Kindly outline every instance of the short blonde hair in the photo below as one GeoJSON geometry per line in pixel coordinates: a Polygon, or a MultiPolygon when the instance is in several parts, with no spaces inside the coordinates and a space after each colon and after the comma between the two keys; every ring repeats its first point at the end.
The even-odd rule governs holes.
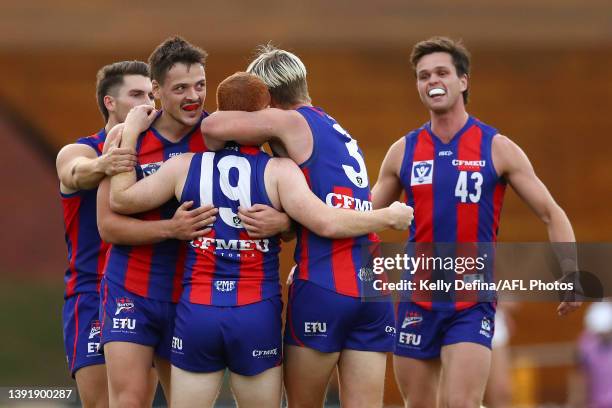
{"type": "Polygon", "coordinates": [[[311,100],[308,93],[306,77],[307,73],[304,65],[300,59],[294,53],[279,49],[270,44],[259,46],[256,58],[248,65],[247,72],[257,75],[268,87],[273,101],[281,105],[290,105],[298,103],[310,103],[311,100]]]}

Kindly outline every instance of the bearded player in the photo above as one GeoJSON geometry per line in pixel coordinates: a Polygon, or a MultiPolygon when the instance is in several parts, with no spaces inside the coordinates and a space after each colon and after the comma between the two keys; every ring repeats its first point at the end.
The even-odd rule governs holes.
{"type": "MultiPolygon", "coordinates": [[[[374,208],[382,208],[397,199],[404,190],[408,204],[415,207],[415,222],[410,231],[409,241],[414,242],[495,242],[505,187],[509,184],[542,221],[546,225],[551,242],[575,242],[575,237],[568,218],[536,175],[528,158],[516,144],[493,128],[470,116],[465,110],[468,97],[470,57],[463,45],[447,38],[436,37],[419,43],[413,48],[411,60],[416,76],[418,93],[430,116],[430,122],[394,143],[384,159],[377,183],[373,189],[374,208]]],[[[435,407],[437,400],[442,407],[479,407],[485,390],[490,364],[495,311],[492,303],[415,301],[400,303],[397,313],[394,365],[397,381],[407,407],[435,407]]],[[[580,302],[562,302],[558,309],[559,315],[565,315],[578,307],[580,302]]],[[[566,259],[566,270],[576,270],[575,260],[566,259]]]]}
{"type": "MultiPolygon", "coordinates": [[[[98,71],[96,93],[98,105],[105,121],[105,127],[93,135],[78,139],[75,143],[67,145],[59,152],[56,162],[64,214],[69,266],[65,276],[66,287],[63,314],[65,347],[70,372],[76,380],[82,404],[86,407],[108,406],[108,392],[104,358],[98,351],[100,330],[99,313],[99,288],[108,245],[102,241],[96,223],[96,194],[99,183],[107,176],[130,169],[136,164],[136,157],[133,150],[105,145],[107,133],[118,123],[122,123],[131,108],[144,104],[153,106],[152,91],[148,65],[139,61],[122,61],[105,66],[98,71]]],[[[205,208],[189,212],[184,205],[172,219],[163,221],[143,221],[116,214],[111,215],[122,227],[102,235],[105,240],[112,238],[125,244],[137,244],[143,240],[158,241],[167,233],[179,239],[189,239],[199,234],[194,226],[201,220],[205,208]]],[[[154,375],[150,377],[149,389],[155,386],[156,379],[154,375]]]]}

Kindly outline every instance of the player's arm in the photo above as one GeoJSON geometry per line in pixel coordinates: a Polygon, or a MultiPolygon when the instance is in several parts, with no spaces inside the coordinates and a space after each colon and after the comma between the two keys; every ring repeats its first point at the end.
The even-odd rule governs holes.
{"type": "Polygon", "coordinates": [[[201,124],[201,130],[208,148],[212,150],[218,150],[224,146],[227,141],[232,141],[245,145],[261,145],[267,142],[280,143],[286,150],[289,156],[298,163],[302,163],[309,157],[312,151],[313,141],[308,124],[301,114],[294,110],[284,110],[272,108],[253,112],[235,111],[218,111],[205,118],[201,124]]]}
{"type": "Polygon", "coordinates": [[[111,177],[110,205],[112,210],[121,214],[134,214],[157,208],[176,196],[177,187],[180,177],[187,173],[192,154],[183,154],[172,158],[161,165],[159,169],[154,173],[136,182],[136,172],[133,170],[129,172],[124,172],[111,177]]]}
{"type": "MultiPolygon", "coordinates": [[[[575,243],[575,236],[571,224],[565,212],[555,201],[543,182],[538,178],[529,159],[522,149],[508,138],[502,135],[497,135],[494,139],[492,145],[493,162],[498,174],[506,179],[520,198],[527,204],[546,226],[550,241],[560,243],[575,243]]],[[[574,272],[578,270],[576,253],[574,245],[558,245],[554,247],[560,262],[563,272],[574,272]]],[[[558,310],[559,314],[564,315],[579,307],[580,302],[562,302],[558,310]]]]}
{"type": "Polygon", "coordinates": [[[111,175],[128,169],[136,164],[136,159],[135,152],[131,149],[113,147],[98,157],[95,151],[92,147],[82,144],[74,143],[63,147],[58,154],[56,160],[56,166],[62,192],[67,193],[95,188],[106,175],[111,175]]]}
{"type": "Polygon", "coordinates": [[[377,181],[372,190],[372,198],[373,208],[377,209],[389,206],[390,204],[399,199],[402,191],[402,187],[399,174],[404,155],[405,145],[405,138],[401,138],[390,147],[382,163],[377,181]]]}
{"type": "Polygon", "coordinates": [[[194,209],[190,209],[192,202],[185,202],[177,209],[172,219],[164,220],[146,221],[113,212],[110,207],[110,181],[107,177],[99,186],[97,198],[97,224],[100,235],[104,241],[119,245],[143,245],[157,243],[168,239],[191,240],[209,233],[209,229],[201,230],[214,222],[217,211],[211,204],[194,209]]]}
{"type": "MultiPolygon", "coordinates": [[[[153,174],[136,183],[137,179],[136,172],[134,168],[111,177],[110,204],[112,211],[124,214],[133,214],[156,208],[168,201],[174,196],[178,174],[177,170],[182,167],[177,156],[176,160],[169,160],[153,174]]],[[[119,131],[121,135],[121,147],[135,149],[139,135],[150,126],[157,115],[157,111],[149,105],[141,105],[130,110],[123,125],[116,126],[111,132],[119,131]]]]}
{"type": "Polygon", "coordinates": [[[389,207],[377,210],[363,212],[359,211],[332,208],[326,205],[314,195],[308,186],[302,173],[298,167],[293,161],[286,159],[271,159],[266,170],[274,174],[280,203],[283,209],[294,219],[316,234],[328,238],[344,238],[358,236],[391,228],[400,230],[404,230],[408,228],[412,219],[412,209],[400,203],[395,203],[389,207]]]}

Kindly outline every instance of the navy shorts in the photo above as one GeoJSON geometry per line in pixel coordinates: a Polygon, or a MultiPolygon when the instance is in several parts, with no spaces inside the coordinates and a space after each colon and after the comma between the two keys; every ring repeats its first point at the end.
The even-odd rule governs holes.
{"type": "Polygon", "coordinates": [[[83,367],[105,363],[104,356],[98,352],[98,348],[100,341],[99,300],[99,294],[95,292],[89,292],[75,295],[65,300],[63,311],[63,327],[64,343],[68,366],[73,378],[77,370],[83,367]]]}
{"type": "Polygon", "coordinates": [[[390,296],[365,301],[360,298],[342,295],[304,280],[297,280],[290,286],[284,340],[286,344],[308,347],[323,352],[337,352],[347,349],[363,351],[388,352],[393,350],[394,338],[394,318],[393,307],[390,296]]]}
{"type": "Polygon", "coordinates": [[[257,302],[241,306],[219,306],[196,304],[181,300],[177,307],[176,325],[172,348],[172,365],[190,372],[214,372],[227,368],[232,372],[246,376],[256,375],[268,369],[282,364],[282,303],[280,295],[257,302]]]}
{"type": "Polygon", "coordinates": [[[425,309],[413,302],[400,302],[398,306],[396,324],[396,339],[394,355],[419,359],[430,359],[439,357],[443,346],[464,342],[480,344],[490,349],[494,332],[495,309],[490,302],[479,303],[469,308],[458,311],[434,311],[425,309]]]}
{"type": "Polygon", "coordinates": [[[176,304],[170,301],[163,301],[141,297],[110,281],[103,277],[101,284],[101,292],[100,313],[102,325],[100,347],[107,343],[115,341],[134,343],[153,347],[155,354],[160,357],[169,360],[171,355],[171,345],[174,328],[174,322],[176,310],[176,304]]]}

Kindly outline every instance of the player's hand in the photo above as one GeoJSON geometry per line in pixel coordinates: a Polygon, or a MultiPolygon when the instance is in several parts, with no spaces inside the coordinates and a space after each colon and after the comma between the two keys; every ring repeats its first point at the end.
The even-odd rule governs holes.
{"type": "Polygon", "coordinates": [[[256,239],[271,237],[291,229],[291,220],[284,212],[280,212],[273,208],[262,204],[257,204],[249,208],[238,207],[238,215],[244,227],[251,238],[256,239]]]}
{"type": "Polygon", "coordinates": [[[565,301],[561,302],[557,309],[557,312],[559,316],[565,316],[578,309],[582,304],[582,302],[578,301],[565,301]]]}
{"type": "Polygon", "coordinates": [[[406,230],[410,225],[413,219],[413,208],[405,204],[398,201],[396,201],[388,207],[388,211],[390,215],[390,225],[392,229],[399,230],[406,230]]]}
{"type": "Polygon", "coordinates": [[[187,201],[180,206],[176,211],[172,219],[171,219],[173,226],[171,230],[171,236],[176,239],[189,241],[205,235],[211,231],[210,227],[215,220],[218,209],[209,204],[200,207],[195,209],[189,210],[193,205],[193,201],[187,201]]]}
{"type": "Polygon", "coordinates": [[[119,173],[132,171],[137,164],[136,153],[134,149],[130,148],[111,147],[106,154],[99,157],[100,170],[108,176],[112,176],[119,173]]]}
{"type": "Polygon", "coordinates": [[[137,163],[136,151],[131,148],[124,148],[118,147],[121,139],[122,130],[119,132],[112,132],[110,138],[106,140],[103,150],[103,154],[97,159],[97,165],[100,172],[102,172],[108,176],[112,176],[119,173],[132,171],[137,163]]]}
{"type": "Polygon", "coordinates": [[[129,134],[134,135],[132,134],[138,135],[148,129],[151,125],[157,116],[158,111],[154,107],[150,105],[140,105],[132,108],[128,114],[124,123],[124,129],[129,129],[129,134]]]}
{"type": "Polygon", "coordinates": [[[294,276],[297,265],[294,265],[291,270],[287,278],[286,284],[289,285],[291,285],[292,284],[294,280],[294,276]]]}

